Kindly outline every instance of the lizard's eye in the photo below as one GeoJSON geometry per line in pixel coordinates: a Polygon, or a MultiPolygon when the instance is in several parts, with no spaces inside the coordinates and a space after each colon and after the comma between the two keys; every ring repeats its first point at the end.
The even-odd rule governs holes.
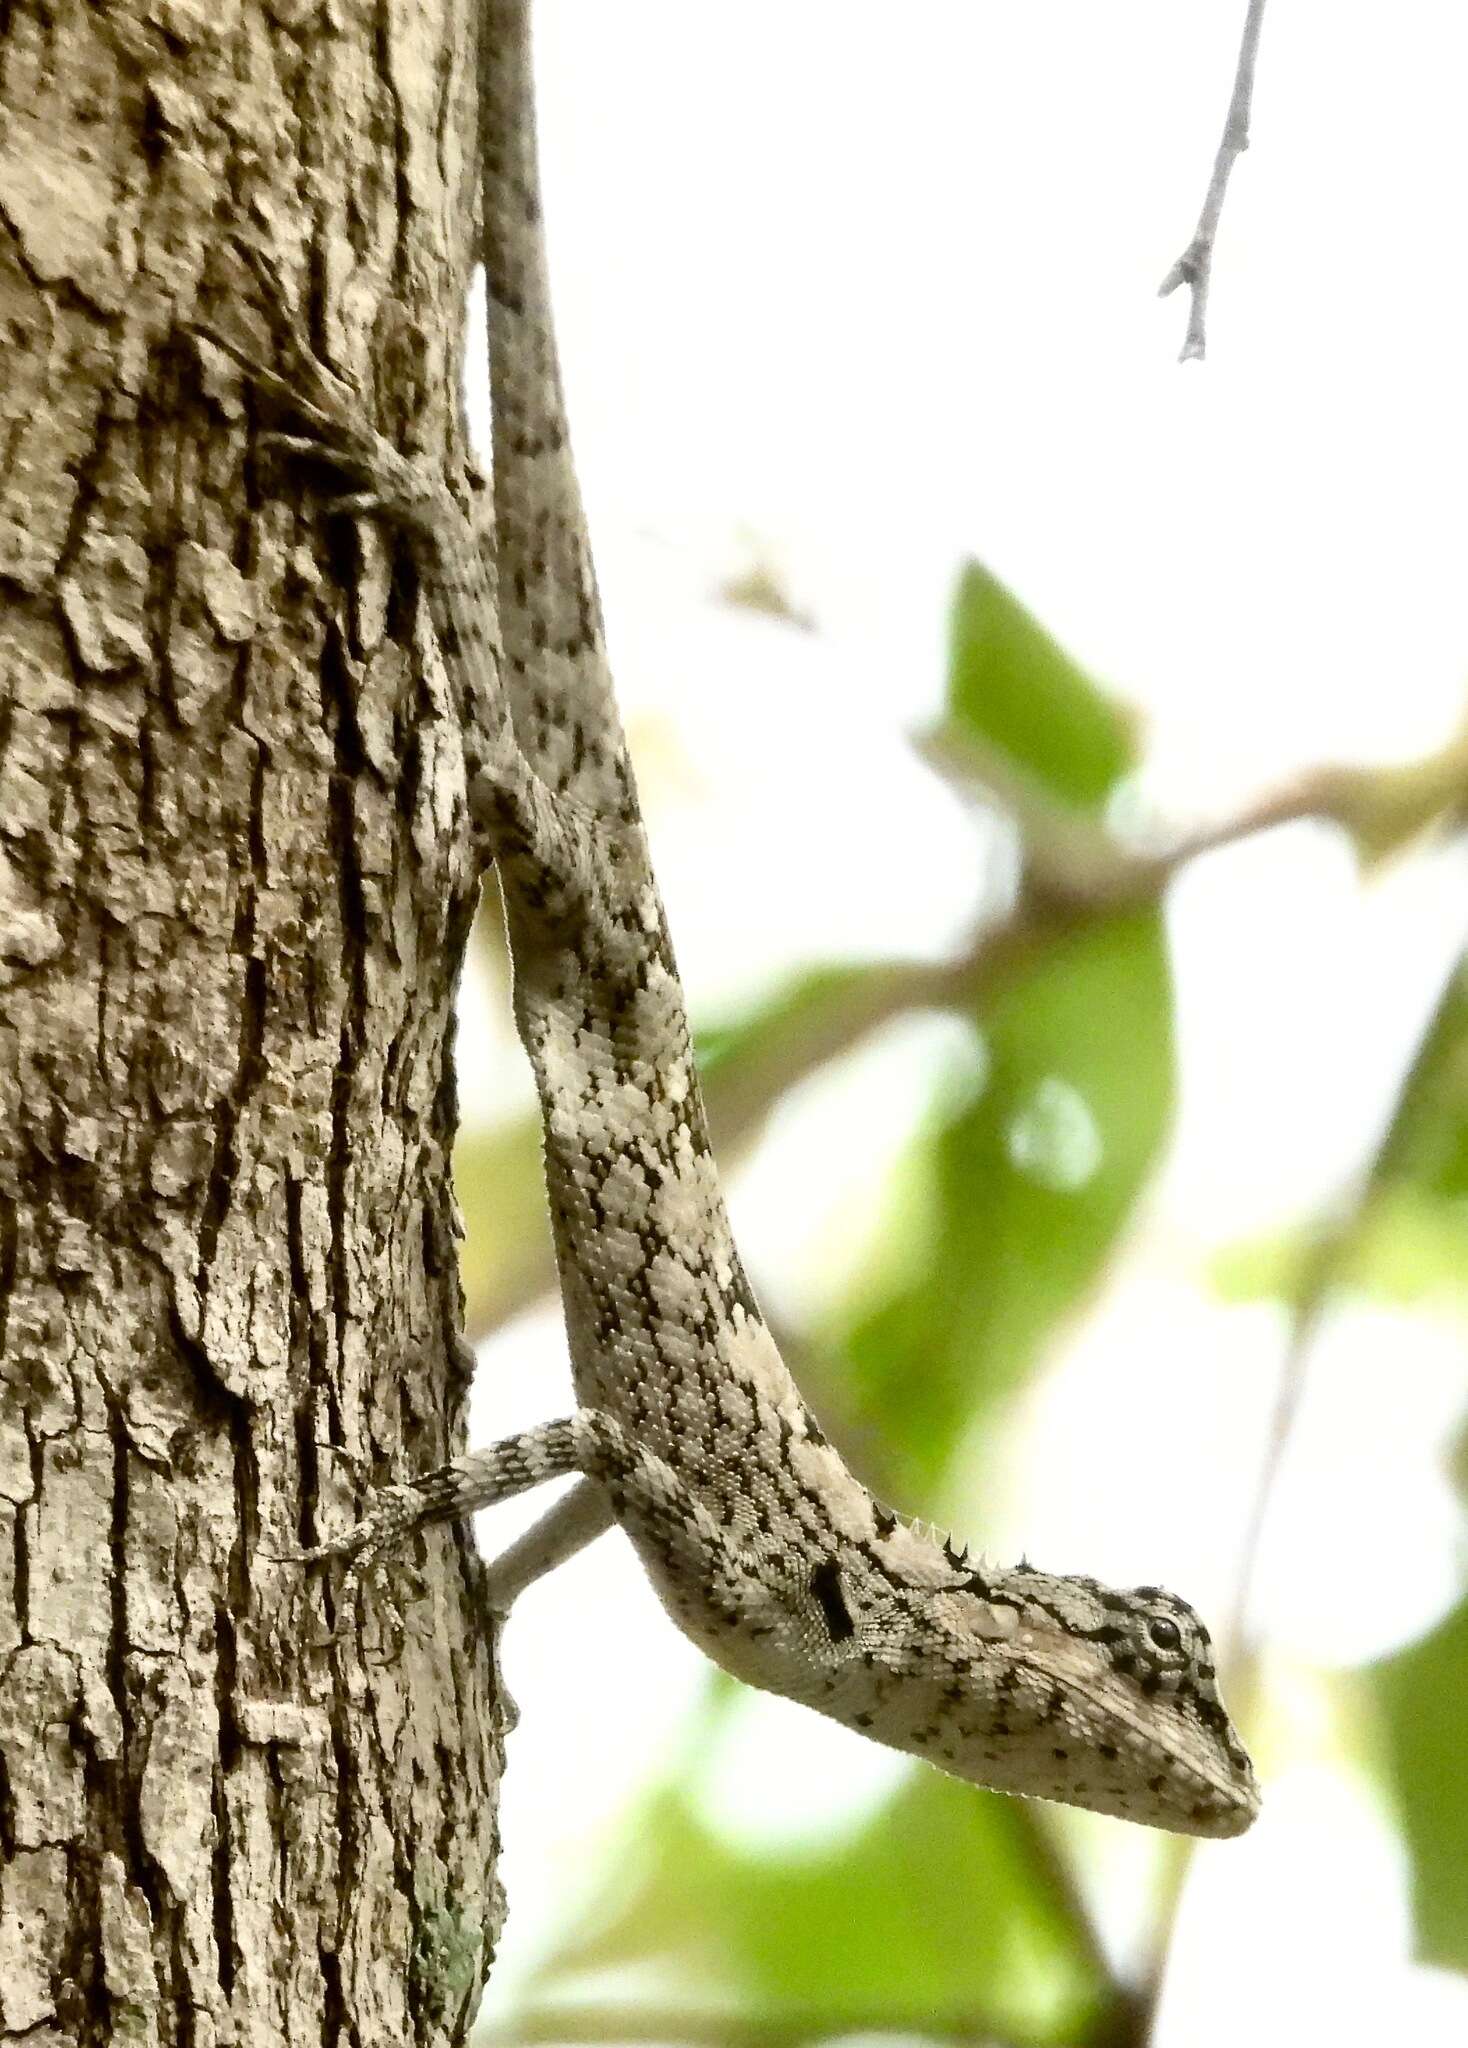
{"type": "Polygon", "coordinates": [[[1166,1617],[1154,1617],[1149,1621],[1148,1630],[1151,1640],[1156,1647],[1164,1651],[1175,1652],[1181,1649],[1182,1643],[1181,1633],[1176,1622],[1166,1617]]]}

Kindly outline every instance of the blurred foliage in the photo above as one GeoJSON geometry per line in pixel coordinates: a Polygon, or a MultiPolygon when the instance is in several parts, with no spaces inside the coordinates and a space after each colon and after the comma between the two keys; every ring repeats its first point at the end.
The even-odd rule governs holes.
{"type": "MultiPolygon", "coordinates": [[[[833,2031],[905,2026],[915,2014],[965,2019],[975,2033],[1056,2045],[1090,2039],[1106,2000],[1106,1977],[1061,1886],[1030,1807],[1009,1799],[976,1799],[971,1788],[931,1771],[911,1770],[855,1833],[827,1845],[752,1850],[733,1845],[698,1815],[703,1766],[653,1791],[628,1819],[622,1843],[608,1859],[601,1895],[544,1966],[535,1988],[565,1999],[606,1972],[647,1964],[700,1993],[711,2008],[823,2014],[833,2031]]],[[[738,1701],[721,1683],[705,1736],[738,1701]]]]}
{"type": "MultiPolygon", "coordinates": [[[[902,962],[821,964],[698,1040],[712,1127],[726,1165],[785,1091],[896,1015],[936,1004],[972,1023],[977,1060],[935,1077],[929,1108],[893,1181],[890,1226],[841,1310],[808,1338],[800,1377],[863,1476],[903,1509],[932,1511],[959,1454],[1044,1361],[1105,1272],[1157,1164],[1174,1104],[1173,995],[1161,903],[1166,864],[1139,890],[1096,885],[1049,859],[1000,925],[981,929],[968,956],[936,967],[902,962]]],[[[1145,2041],[1155,1976],[1136,1994],[1106,1968],[1059,1830],[1043,1807],[988,1796],[914,1766],[857,1829],[819,1845],[754,1852],[732,1843],[702,1813],[709,1740],[738,1707],[738,1690],[715,1676],[688,1759],[630,1813],[593,1902],[561,1931],[532,1986],[543,2017],[601,1982],[655,1969],[676,2010],[742,2016],[743,2038],[789,2038],[812,2013],[830,2021],[812,2032],[891,2028],[1031,2045],[1145,2041]]],[[[1223,1293],[1275,1295],[1296,1316],[1295,1370],[1322,1299],[1344,1283],[1408,1301],[1461,1299],[1468,1270],[1468,968],[1458,969],[1427,1027],[1380,1148],[1347,1201],[1316,1227],[1224,1253],[1215,1276],[1223,1293]]],[[[1136,720],[1096,686],[988,571],[972,563],[960,578],[952,614],[946,731],[988,763],[1041,869],[1040,829],[1051,850],[1102,848],[1109,797],[1136,765],[1136,720]]],[[[1468,1968],[1468,1602],[1437,1631],[1375,1669],[1385,1740],[1414,1869],[1421,1948],[1430,1958],[1468,1968]]],[[[468,1225],[471,1320],[496,1322],[551,1281],[535,1125],[524,1121],[461,1145],[458,1170],[468,1225]]],[[[1429,800],[1457,815],[1456,783],[1436,766],[1375,783],[1358,770],[1319,778],[1321,810],[1359,838],[1362,816],[1391,818],[1372,844],[1405,845],[1428,821],[1429,800]]],[[[1245,830],[1310,812],[1295,790],[1262,806],[1245,830]]]]}
{"type": "MultiPolygon", "coordinates": [[[[1173,1103],[1172,995],[1158,903],[1095,916],[1042,918],[1000,975],[981,978],[966,998],[985,1054],[982,1081],[920,1140],[914,1174],[931,1192],[910,1266],[883,1300],[865,1302],[859,1320],[829,1338],[836,1374],[869,1439],[885,1446],[893,1462],[879,1477],[904,1509],[929,1499],[959,1442],[1028,1375],[1056,1330],[1099,1277],[1157,1155],[1173,1103]]],[[[1100,806],[1134,764],[1131,716],[1105,697],[988,571],[972,563],[961,574],[953,609],[947,713],[950,726],[998,752],[1062,816],[1075,805],[1100,806]]]]}
{"type": "MultiPolygon", "coordinates": [[[[1468,1205],[1458,1211],[1409,1187],[1382,1189],[1359,1220],[1332,1279],[1333,1283],[1399,1308],[1426,1307],[1461,1299],[1468,1290],[1468,1205]]],[[[1223,1247],[1210,1262],[1210,1274],[1221,1298],[1231,1301],[1297,1300],[1308,1287],[1320,1240],[1318,1228],[1298,1227],[1223,1247]]]]}
{"type": "Polygon", "coordinates": [[[1468,1603],[1465,1599],[1432,1634],[1375,1667],[1385,1737],[1405,1839],[1412,1865],[1412,1894],[1418,1953],[1428,1962],[1468,1970],[1468,1603]]]}
{"type": "Polygon", "coordinates": [[[1419,759],[1387,767],[1335,769],[1324,777],[1329,810],[1349,832],[1364,865],[1373,867],[1422,837],[1424,830],[1461,822],[1468,807],[1468,729],[1467,725],[1451,736],[1440,749],[1419,759]]]}
{"type": "MultiPolygon", "coordinates": [[[[767,1113],[790,1087],[897,1014],[927,1001],[947,1001],[950,974],[924,965],[882,962],[819,968],[794,978],[745,1018],[697,1031],[696,1046],[710,1122],[719,1155],[726,1168],[757,1133],[767,1113]]],[[[531,1113],[484,1132],[465,1131],[455,1151],[456,1186],[465,1223],[464,1274],[467,1324],[471,1334],[482,1335],[531,1303],[554,1283],[552,1250],[545,1210],[539,1117],[531,1113]]]]}
{"type": "MultiPolygon", "coordinates": [[[[1413,1903],[1419,1953],[1428,1961],[1468,1968],[1468,1605],[1465,1600],[1429,1636],[1376,1667],[1385,1733],[1412,1871],[1413,1903]]],[[[1392,1269],[1399,1301],[1461,1295],[1468,1282],[1468,961],[1464,957],[1448,980],[1400,1093],[1396,1109],[1369,1176],[1358,1211],[1363,1239],[1396,1240],[1399,1255],[1392,1269]],[[1411,1293],[1399,1285],[1404,1273],[1416,1284],[1411,1293]]],[[[1357,1258],[1347,1267],[1357,1286],[1370,1276],[1357,1258]]]]}
{"type": "MultiPolygon", "coordinates": [[[[1400,1088],[1388,1125],[1351,1198],[1318,1227],[1231,1249],[1218,1263],[1220,1285],[1235,1297],[1270,1294],[1290,1304],[1305,1332],[1326,1296],[1348,1288],[1409,1307],[1461,1306],[1468,1279],[1468,957],[1449,975],[1400,1088]]],[[[1468,1601],[1461,1602],[1431,1634],[1374,1667],[1383,1738],[1409,1855],[1418,1952],[1426,1961],[1468,1969],[1468,1601]]]]}
{"type": "Polygon", "coordinates": [[[1015,768],[1032,776],[1059,801],[1088,809],[1101,807],[1122,775],[1135,765],[1136,719],[1095,685],[1004,586],[984,566],[971,561],[961,575],[951,615],[948,711],[954,722],[1006,755],[1015,768]]]}
{"type": "Polygon", "coordinates": [[[553,1266],[543,1184],[541,1127],[538,1116],[526,1116],[483,1131],[465,1130],[455,1147],[455,1186],[464,1218],[466,1246],[462,1263],[466,1296],[466,1327],[472,1336],[535,1302],[552,1280],[553,1266]]]}
{"type": "Polygon", "coordinates": [[[938,978],[927,969],[904,962],[824,964],[793,977],[747,1015],[696,1030],[696,1053],[715,1140],[719,1147],[744,1142],[784,1091],[897,1013],[922,1000],[922,983],[929,980],[938,994],[938,978]]]}
{"type": "MultiPolygon", "coordinates": [[[[1402,1090],[1372,1177],[1375,1191],[1391,1189],[1414,1196],[1468,1225],[1468,1050],[1468,962],[1460,961],[1445,987],[1402,1090]]],[[[1461,1250],[1468,1252],[1467,1232],[1461,1250]]]]}
{"type": "Polygon", "coordinates": [[[931,1498],[951,1455],[968,1432],[1030,1373],[1059,1324],[1078,1308],[1102,1271],[1156,1157],[1172,1104],[1171,990],[1157,911],[1143,909],[1056,933],[977,1014],[986,1060],[982,1083],[922,1140],[918,1170],[929,1189],[925,1231],[900,1282],[829,1347],[846,1401],[894,1460],[880,1480],[906,1511],[931,1498]]]}
{"type": "Polygon", "coordinates": [[[1314,1283],[1323,1243],[1330,1252],[1330,1285],[1349,1287],[1401,1306],[1460,1301],[1468,1284],[1468,965],[1461,961],[1447,982],[1410,1067],[1378,1153],[1342,1214],[1313,1229],[1296,1229],[1226,1247],[1213,1262],[1213,1275],[1220,1292],[1228,1299],[1276,1298],[1297,1303],[1314,1283]]]}

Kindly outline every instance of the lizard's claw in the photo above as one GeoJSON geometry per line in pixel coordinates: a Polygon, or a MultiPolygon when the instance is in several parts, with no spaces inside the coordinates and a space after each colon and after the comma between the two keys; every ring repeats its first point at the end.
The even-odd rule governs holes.
{"type": "Polygon", "coordinates": [[[327,1649],[346,1638],[350,1618],[358,1611],[365,1591],[373,1592],[374,1610],[384,1612],[394,1634],[403,1639],[409,1631],[403,1610],[395,1595],[387,1569],[387,1556],[407,1526],[395,1503],[384,1501],[341,1537],[296,1551],[260,1551],[260,1555],[273,1564],[301,1566],[345,1559],[346,1566],[335,1600],[335,1617],[331,1627],[313,1639],[313,1648],[327,1649]]]}
{"type": "Polygon", "coordinates": [[[261,441],[286,454],[325,462],[358,488],[328,503],[330,512],[383,516],[430,543],[447,519],[462,517],[438,471],[415,462],[364,420],[362,397],[319,358],[297,314],[286,303],[281,283],[264,254],[244,237],[235,237],[234,246],[254,273],[284,369],[277,371],[207,320],[191,321],[189,330],[226,356],[257,389],[297,417],[308,431],[294,434],[270,430],[261,441]]]}
{"type": "MultiPolygon", "coordinates": [[[[321,459],[324,455],[320,435],[293,434],[277,430],[270,430],[257,437],[260,448],[283,454],[321,459]]],[[[343,450],[339,455],[333,458],[339,466],[345,469],[350,459],[348,451],[343,450]]]]}

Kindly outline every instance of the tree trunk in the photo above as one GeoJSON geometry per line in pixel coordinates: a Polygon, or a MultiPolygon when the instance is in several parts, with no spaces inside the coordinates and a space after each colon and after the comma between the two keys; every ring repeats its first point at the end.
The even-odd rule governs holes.
{"type": "Polygon", "coordinates": [[[202,315],[269,359],[272,326],[229,231],[266,248],[316,340],[387,432],[433,461],[462,462],[458,348],[475,223],[474,17],[467,0],[401,0],[389,10],[13,3],[0,17],[0,890],[0,2040],[230,2044],[460,2040],[472,2015],[502,1914],[494,1873],[499,1736],[492,1660],[464,1530],[431,1537],[403,1639],[354,1614],[328,1650],[329,1578],[268,1557],[349,1523],[369,1482],[433,1465],[461,1446],[451,1008],[475,893],[450,697],[401,548],[375,526],[327,516],[310,479],[258,447],[262,406],[183,323],[202,315]]]}

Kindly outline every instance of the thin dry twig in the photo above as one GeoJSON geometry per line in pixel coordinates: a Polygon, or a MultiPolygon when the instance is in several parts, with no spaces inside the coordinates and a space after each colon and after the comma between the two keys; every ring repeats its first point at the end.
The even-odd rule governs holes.
{"type": "Polygon", "coordinates": [[[1164,298],[1185,283],[1191,290],[1191,304],[1185,339],[1178,360],[1203,359],[1206,353],[1206,313],[1215,240],[1231,170],[1238,156],[1248,147],[1250,114],[1257,54],[1265,0],[1249,0],[1227,117],[1200,216],[1191,241],[1163,279],[1158,295],[1164,298]]]}
{"type": "Polygon", "coordinates": [[[1223,1639],[1241,1686],[1253,1684],[1254,1648],[1246,1643],[1247,1611],[1255,1580],[1263,1531],[1303,1398],[1308,1366],[1316,1339],[1364,1215],[1369,1193],[1369,1183],[1348,1217],[1335,1227],[1324,1229],[1312,1248],[1292,1313],[1289,1339],[1280,1370],[1261,1464],[1258,1471],[1236,1569],[1233,1609],[1223,1639]]]}
{"type": "MultiPolygon", "coordinates": [[[[1468,966],[1466,954],[1445,979],[1443,990],[1398,1085],[1394,1108],[1339,1214],[1318,1230],[1293,1294],[1289,1335],[1236,1568],[1232,1612],[1221,1640],[1221,1660],[1227,1667],[1229,1696],[1237,1716],[1247,1723],[1259,1676],[1259,1645],[1247,1632],[1247,1609],[1255,1580],[1263,1533],[1304,1397],[1308,1369],[1319,1333],[1370,1223],[1375,1203],[1389,1174],[1402,1123],[1418,1087],[1425,1062],[1432,1061],[1443,1016],[1468,966]]],[[[1174,1837],[1162,1887],[1148,1966],[1141,1975],[1141,1999],[1149,2015],[1160,2000],[1179,1901],[1197,1844],[1174,1837]]]]}

